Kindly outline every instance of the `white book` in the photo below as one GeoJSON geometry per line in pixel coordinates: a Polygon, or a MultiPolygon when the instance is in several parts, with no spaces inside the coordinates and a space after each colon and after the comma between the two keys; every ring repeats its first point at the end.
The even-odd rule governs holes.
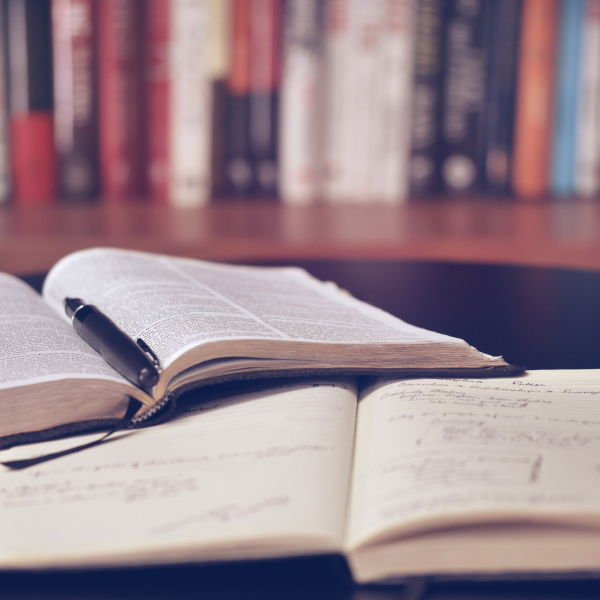
{"type": "Polygon", "coordinates": [[[380,84],[377,78],[379,51],[383,43],[382,36],[382,26],[386,0],[374,0],[370,2],[363,2],[359,0],[350,0],[350,9],[349,18],[351,42],[348,69],[351,78],[349,92],[344,100],[349,109],[345,126],[352,137],[352,142],[346,147],[348,160],[347,169],[349,186],[344,197],[347,202],[361,204],[370,201],[373,179],[373,158],[372,153],[375,100],[379,92],[376,87],[380,84]]]}
{"type": "Polygon", "coordinates": [[[373,202],[394,203],[402,201],[407,195],[407,179],[410,126],[408,116],[410,111],[413,44],[412,25],[414,9],[413,0],[374,0],[370,2],[349,0],[345,2],[333,2],[330,10],[327,40],[327,98],[325,157],[325,196],[327,201],[360,204],[373,202]]]}
{"type": "Polygon", "coordinates": [[[413,56],[413,34],[414,0],[385,0],[379,45],[377,55],[373,103],[370,148],[370,170],[371,176],[368,197],[373,201],[390,204],[400,203],[408,197],[408,170],[411,123],[410,115],[411,111],[413,56]]]}
{"type": "Polygon", "coordinates": [[[586,15],[584,23],[584,34],[580,81],[581,91],[578,111],[575,174],[575,190],[577,194],[584,196],[593,196],[598,193],[600,185],[600,54],[600,0],[586,0],[586,15]]]}
{"type": "Polygon", "coordinates": [[[321,49],[323,28],[322,19],[322,4],[317,0],[291,0],[286,3],[284,38],[284,52],[280,102],[279,142],[280,156],[280,189],[281,199],[285,204],[296,205],[311,203],[316,200],[318,193],[319,151],[321,49]]]}
{"type": "Polygon", "coordinates": [[[207,0],[171,0],[170,9],[170,69],[171,73],[169,107],[169,153],[170,159],[169,172],[169,197],[172,206],[187,207],[199,206],[208,202],[210,194],[210,167],[211,95],[209,68],[208,18],[209,13],[207,0]]]}
{"type": "Polygon", "coordinates": [[[331,0],[327,4],[325,53],[325,80],[324,99],[325,104],[324,121],[323,160],[323,196],[327,202],[338,202],[346,199],[350,190],[350,176],[348,169],[349,160],[348,156],[352,149],[353,134],[349,125],[352,113],[350,98],[352,90],[351,37],[349,22],[350,0],[331,0]]]}

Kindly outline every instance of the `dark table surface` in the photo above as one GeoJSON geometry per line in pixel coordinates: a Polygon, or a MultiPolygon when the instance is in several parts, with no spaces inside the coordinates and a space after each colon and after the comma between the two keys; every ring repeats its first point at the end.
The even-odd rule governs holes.
{"type": "MultiPolygon", "coordinates": [[[[371,303],[413,324],[462,338],[485,353],[503,355],[507,361],[533,369],[559,369],[600,368],[600,273],[561,269],[394,261],[310,260],[295,263],[322,279],[334,281],[360,299],[371,303]]],[[[353,586],[343,560],[338,557],[315,557],[290,560],[253,562],[230,565],[201,565],[137,569],[67,572],[0,573],[0,598],[5,599],[157,599],[167,598],[252,599],[305,599],[374,600],[424,598],[433,600],[528,599],[600,599],[600,579],[491,582],[425,582],[417,579],[408,586],[353,586]]],[[[42,275],[24,278],[40,290],[42,275]]]]}

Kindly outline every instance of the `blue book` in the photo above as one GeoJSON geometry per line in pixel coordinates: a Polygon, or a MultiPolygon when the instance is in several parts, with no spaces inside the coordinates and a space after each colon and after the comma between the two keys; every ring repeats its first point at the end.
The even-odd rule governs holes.
{"type": "Polygon", "coordinates": [[[577,109],[580,90],[580,72],[581,52],[583,37],[583,26],[586,0],[562,0],[561,19],[558,55],[558,70],[556,82],[556,101],[555,108],[553,156],[551,178],[551,189],[556,194],[564,195],[573,193],[574,189],[577,109]]]}

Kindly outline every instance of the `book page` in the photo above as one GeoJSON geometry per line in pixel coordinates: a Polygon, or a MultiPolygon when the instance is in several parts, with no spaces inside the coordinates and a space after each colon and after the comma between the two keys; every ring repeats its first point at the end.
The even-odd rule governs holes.
{"type": "Polygon", "coordinates": [[[61,313],[65,296],[80,297],[87,303],[94,304],[134,339],[142,338],[156,354],[164,368],[189,348],[211,340],[226,339],[286,340],[380,345],[388,343],[415,344],[441,342],[469,349],[463,341],[414,327],[380,310],[358,301],[331,284],[324,284],[298,268],[268,268],[226,265],[113,249],[94,249],[69,255],[51,270],[44,286],[44,296],[50,305],[61,313]]]}
{"type": "Polygon", "coordinates": [[[463,380],[427,379],[381,381],[362,392],[358,410],[356,446],[347,545],[352,548],[384,538],[443,526],[504,521],[541,520],[600,525],[600,370],[583,371],[533,371],[515,379],[463,380]]]}
{"type": "MultiPolygon", "coordinates": [[[[124,433],[114,441],[22,471],[10,471],[0,466],[0,567],[15,567],[123,564],[220,559],[340,551],[348,489],[356,409],[356,386],[352,380],[327,381],[314,379],[277,381],[273,387],[231,397],[216,395],[189,406],[177,419],[159,426],[124,433]]],[[[59,442],[37,445],[49,453],[59,442]]]]}
{"type": "Polygon", "coordinates": [[[21,280],[6,274],[0,274],[0,390],[9,388],[66,378],[83,378],[106,379],[121,382],[129,386],[131,385],[105,362],[100,355],[80,338],[69,323],[64,321],[55,311],[51,309],[33,289],[21,280]]]}

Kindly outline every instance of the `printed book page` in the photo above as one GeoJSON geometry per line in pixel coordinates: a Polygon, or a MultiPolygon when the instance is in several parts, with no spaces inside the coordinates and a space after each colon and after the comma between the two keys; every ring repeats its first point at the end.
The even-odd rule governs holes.
{"type": "Polygon", "coordinates": [[[464,380],[433,379],[381,381],[362,392],[358,410],[356,444],[347,545],[350,549],[382,540],[445,526],[524,520],[590,526],[600,529],[600,370],[583,371],[533,371],[514,379],[464,380]]]}
{"type": "Polygon", "coordinates": [[[0,372],[0,389],[65,378],[97,378],[114,380],[129,384],[102,359],[100,355],[80,338],[71,326],[57,315],[30,286],[15,277],[0,273],[0,372]]]}
{"type": "MultiPolygon", "coordinates": [[[[6,568],[82,565],[109,565],[260,557],[340,551],[342,540],[353,444],[357,390],[353,380],[287,380],[277,387],[236,396],[214,397],[207,402],[191,404],[174,421],[155,427],[121,433],[118,438],[90,449],[20,471],[10,471],[0,466],[0,566],[6,568]]],[[[30,447],[31,454],[54,451],[64,440],[30,447]]]]}
{"type": "Polygon", "coordinates": [[[133,395],[145,403],[150,403],[151,399],[123,378],[107,364],[101,356],[78,336],[73,327],[48,306],[36,292],[25,283],[11,276],[0,273],[0,437],[46,429],[70,422],[77,422],[100,418],[109,419],[122,417],[127,407],[127,395],[133,395]]]}
{"type": "Polygon", "coordinates": [[[388,343],[414,344],[441,343],[459,352],[449,351],[447,356],[464,355],[471,350],[463,341],[412,326],[380,310],[361,302],[342,292],[334,284],[324,284],[298,268],[265,268],[215,264],[208,262],[111,249],[93,249],[72,254],[58,263],[51,271],[44,286],[44,298],[60,313],[65,296],[79,297],[103,311],[133,339],[142,338],[155,353],[165,368],[189,349],[208,341],[246,339],[293,342],[298,341],[380,345],[388,343]]]}

